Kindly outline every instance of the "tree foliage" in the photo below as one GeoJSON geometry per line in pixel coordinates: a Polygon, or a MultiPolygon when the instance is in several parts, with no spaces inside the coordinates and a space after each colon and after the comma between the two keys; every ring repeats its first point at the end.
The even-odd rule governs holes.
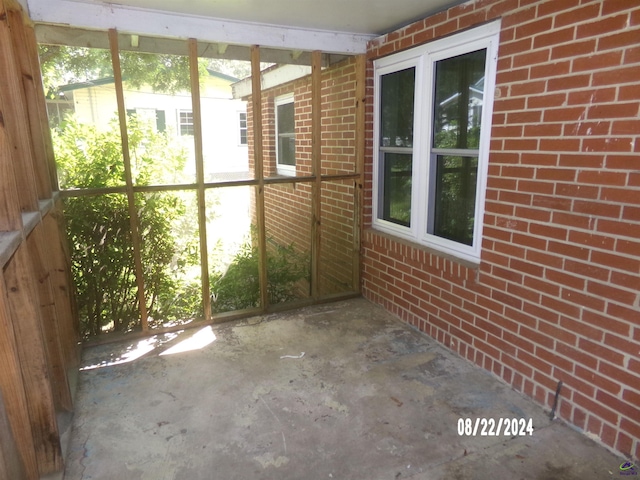
{"type": "MultiPolygon", "coordinates": [[[[49,96],[54,95],[58,87],[66,84],[82,82],[113,76],[113,69],[110,51],[104,49],[62,46],[58,45],[40,45],[39,50],[41,67],[45,89],[49,96]]],[[[120,51],[120,58],[121,68],[124,79],[133,87],[138,88],[144,85],[148,85],[156,92],[171,93],[190,90],[189,60],[188,56],[120,51]]],[[[199,65],[200,75],[205,74],[205,63],[199,65]]]]}
{"type": "MultiPolygon", "coordinates": [[[[127,196],[123,194],[110,194],[90,197],[68,198],[64,206],[72,252],[72,270],[75,280],[83,336],[97,335],[107,330],[127,331],[137,327],[139,320],[139,309],[127,196]]],[[[174,233],[186,210],[186,203],[177,193],[165,192],[136,195],[136,208],[142,241],[141,254],[144,272],[146,303],[150,318],[164,321],[201,316],[199,281],[186,282],[184,272],[187,267],[198,262],[197,245],[197,232],[177,237],[174,233]]],[[[124,169],[117,125],[104,132],[70,120],[60,132],[53,132],[62,186],[77,188],[111,187],[124,184],[124,169]]],[[[133,118],[129,125],[131,155],[137,170],[138,185],[157,181],[164,169],[180,170],[186,159],[185,153],[168,146],[166,137],[156,132],[149,126],[139,123],[133,118]]]]}

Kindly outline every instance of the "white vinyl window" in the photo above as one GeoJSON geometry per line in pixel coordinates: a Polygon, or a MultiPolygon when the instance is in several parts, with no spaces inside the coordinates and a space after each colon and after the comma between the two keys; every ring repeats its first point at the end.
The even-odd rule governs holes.
{"type": "Polygon", "coordinates": [[[495,22],[374,61],[375,74],[374,173],[373,222],[375,228],[463,259],[478,262],[480,253],[493,99],[500,24],[495,22]]]}
{"type": "Polygon", "coordinates": [[[276,98],[275,101],[276,147],[277,173],[281,175],[295,176],[296,172],[295,141],[295,125],[294,98],[292,94],[276,98]]]}
{"type": "Polygon", "coordinates": [[[194,135],[193,112],[190,110],[178,110],[178,116],[179,132],[181,136],[188,135],[194,135]]]}
{"type": "Polygon", "coordinates": [[[239,145],[247,145],[248,141],[247,132],[247,116],[246,112],[238,112],[239,118],[239,145]]]}

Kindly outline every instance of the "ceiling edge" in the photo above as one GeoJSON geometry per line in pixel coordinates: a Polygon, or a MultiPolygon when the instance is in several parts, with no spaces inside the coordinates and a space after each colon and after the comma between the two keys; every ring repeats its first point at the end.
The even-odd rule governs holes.
{"type": "Polygon", "coordinates": [[[366,52],[367,42],[377,36],[251,23],[139,9],[112,4],[108,5],[100,5],[68,0],[28,0],[31,21],[44,23],[59,24],[92,29],[107,29],[114,28],[121,32],[160,37],[195,38],[202,41],[241,45],[258,45],[274,48],[309,51],[318,50],[329,53],[350,54],[361,54],[366,52]]]}

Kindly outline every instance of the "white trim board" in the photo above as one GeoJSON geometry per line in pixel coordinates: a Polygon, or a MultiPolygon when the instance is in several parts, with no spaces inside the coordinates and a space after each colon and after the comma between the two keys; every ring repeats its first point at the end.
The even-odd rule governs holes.
{"type": "Polygon", "coordinates": [[[195,38],[201,41],[243,45],[257,45],[274,48],[309,51],[318,50],[328,53],[351,54],[361,54],[366,53],[367,42],[376,37],[375,35],[357,34],[298,28],[236,21],[134,8],[113,4],[92,4],[69,0],[28,0],[30,18],[37,23],[60,24],[91,29],[107,29],[114,28],[125,33],[164,37],[195,38]]]}

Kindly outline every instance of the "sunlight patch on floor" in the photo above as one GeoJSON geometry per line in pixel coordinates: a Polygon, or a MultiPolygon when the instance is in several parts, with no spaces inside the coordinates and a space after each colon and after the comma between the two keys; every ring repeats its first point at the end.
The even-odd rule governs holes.
{"type": "Polygon", "coordinates": [[[215,341],[216,337],[210,325],[200,330],[190,337],[180,342],[159,354],[161,355],[168,355],[202,349],[215,341]]]}

